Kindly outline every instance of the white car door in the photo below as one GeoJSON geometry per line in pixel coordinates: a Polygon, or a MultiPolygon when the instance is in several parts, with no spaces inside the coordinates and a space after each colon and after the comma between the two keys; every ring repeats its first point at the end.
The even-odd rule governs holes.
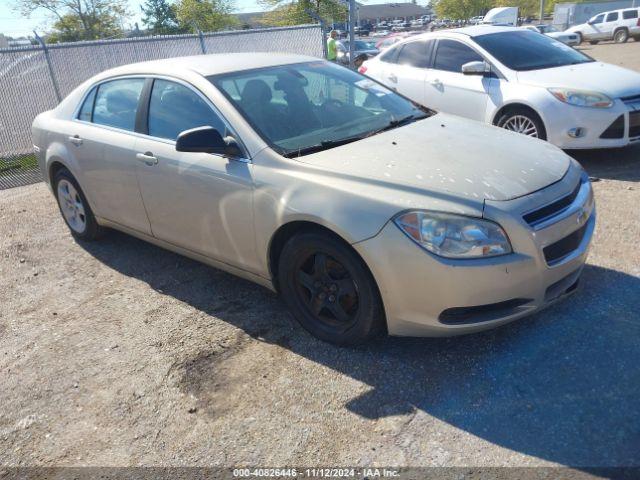
{"type": "Polygon", "coordinates": [[[446,112],[477,120],[484,121],[489,92],[494,78],[480,75],[463,75],[462,70],[462,65],[474,61],[484,61],[483,57],[469,46],[457,40],[447,39],[439,39],[436,48],[432,63],[432,68],[427,71],[427,79],[425,97],[426,105],[438,111],[446,112]]]}
{"type": "Polygon", "coordinates": [[[602,25],[601,30],[601,34],[600,39],[612,39],[614,29],[619,25],[619,14],[618,10],[613,12],[609,12],[606,16],[602,25]]]}
{"type": "Polygon", "coordinates": [[[597,40],[603,38],[603,33],[602,33],[605,14],[599,14],[591,19],[585,24],[584,29],[581,33],[582,33],[584,39],[589,41],[592,40],[597,40]]]}
{"type": "Polygon", "coordinates": [[[419,40],[406,43],[397,48],[396,57],[390,59],[390,63],[386,64],[383,76],[383,83],[414,101],[421,104],[425,104],[425,88],[426,68],[429,64],[429,60],[434,41],[419,40]]]}

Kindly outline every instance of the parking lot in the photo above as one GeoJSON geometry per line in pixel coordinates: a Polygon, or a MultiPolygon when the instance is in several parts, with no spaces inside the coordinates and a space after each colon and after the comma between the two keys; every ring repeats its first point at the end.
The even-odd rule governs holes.
{"type": "MultiPolygon", "coordinates": [[[[182,466],[293,465],[310,466],[371,465],[434,466],[531,466],[568,465],[576,467],[640,466],[640,356],[638,300],[640,296],[640,147],[619,150],[572,152],[593,178],[599,217],[591,253],[576,295],[532,317],[487,333],[443,339],[382,338],[364,347],[345,349],[322,343],[302,331],[275,295],[260,287],[114,231],[98,243],[74,243],[44,183],[0,191],[0,415],[0,465],[182,466]]],[[[640,70],[640,42],[580,47],[592,57],[640,70]]]]}

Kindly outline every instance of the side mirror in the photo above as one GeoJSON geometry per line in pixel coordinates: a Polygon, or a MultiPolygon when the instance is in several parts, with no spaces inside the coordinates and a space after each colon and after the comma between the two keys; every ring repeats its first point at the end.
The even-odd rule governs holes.
{"type": "Polygon", "coordinates": [[[490,65],[483,61],[473,61],[462,65],[462,73],[465,75],[485,75],[490,73],[491,69],[490,65]]]}
{"type": "Polygon", "coordinates": [[[209,126],[203,126],[181,132],[176,141],[176,150],[183,152],[198,152],[222,155],[229,157],[237,157],[243,154],[236,140],[232,137],[222,137],[218,130],[209,126]]]}

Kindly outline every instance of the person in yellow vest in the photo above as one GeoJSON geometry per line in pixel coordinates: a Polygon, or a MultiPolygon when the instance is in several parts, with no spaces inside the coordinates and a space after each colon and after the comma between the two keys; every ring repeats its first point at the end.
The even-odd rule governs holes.
{"type": "Polygon", "coordinates": [[[335,62],[337,61],[338,43],[338,34],[336,30],[332,30],[329,35],[327,42],[327,59],[330,61],[335,62]]]}

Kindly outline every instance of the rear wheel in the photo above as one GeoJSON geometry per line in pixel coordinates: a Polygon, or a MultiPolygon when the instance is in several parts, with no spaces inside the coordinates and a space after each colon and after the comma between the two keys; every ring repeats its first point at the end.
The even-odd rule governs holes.
{"type": "Polygon", "coordinates": [[[98,238],[102,234],[103,230],[98,224],[92,211],[78,183],[70,172],[66,168],[62,168],[56,172],[53,181],[53,186],[60,211],[68,227],[75,238],[82,240],[93,240],[98,238]]]}
{"type": "Polygon", "coordinates": [[[330,235],[322,233],[302,233],[294,236],[285,245],[279,259],[278,278],[281,295],[300,324],[313,335],[322,340],[339,345],[352,345],[362,343],[370,339],[384,329],[384,314],[382,304],[375,281],[364,263],[351,247],[330,235]]]}
{"type": "Polygon", "coordinates": [[[543,123],[536,113],[524,107],[516,107],[505,111],[497,121],[496,125],[511,131],[542,140],[546,140],[546,132],[543,123]]]}
{"type": "Polygon", "coordinates": [[[628,42],[629,34],[628,30],[624,29],[620,29],[615,32],[614,33],[613,39],[615,43],[624,43],[628,42]]]}

